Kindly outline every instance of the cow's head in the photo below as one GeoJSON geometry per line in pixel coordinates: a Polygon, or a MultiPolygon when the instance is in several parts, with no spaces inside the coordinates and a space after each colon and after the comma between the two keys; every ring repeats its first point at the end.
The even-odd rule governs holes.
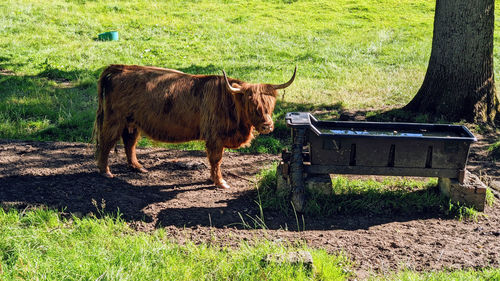
{"type": "Polygon", "coordinates": [[[273,131],[274,125],[272,118],[272,113],[276,104],[277,90],[286,88],[291,85],[295,78],[297,68],[296,66],[293,75],[289,81],[283,84],[273,85],[275,84],[252,84],[243,82],[241,83],[230,83],[224,70],[223,71],[227,89],[234,95],[242,95],[244,111],[245,115],[258,132],[262,134],[267,134],[273,131]]]}

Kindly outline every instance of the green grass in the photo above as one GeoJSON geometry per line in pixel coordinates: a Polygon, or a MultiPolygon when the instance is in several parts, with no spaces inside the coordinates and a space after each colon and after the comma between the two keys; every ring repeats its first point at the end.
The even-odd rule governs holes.
{"type": "MultiPolygon", "coordinates": [[[[332,194],[327,196],[316,192],[306,190],[307,201],[304,212],[309,215],[320,216],[353,215],[394,216],[402,215],[407,216],[437,215],[451,217],[460,220],[469,220],[476,221],[485,215],[471,207],[458,203],[453,203],[447,198],[441,194],[437,186],[437,182],[435,178],[421,181],[397,177],[384,177],[383,181],[350,179],[342,176],[332,177],[332,194]]],[[[294,214],[289,191],[276,190],[276,164],[270,168],[262,170],[258,177],[258,187],[261,207],[265,210],[279,210],[291,216],[294,214]]],[[[487,203],[490,207],[494,202],[492,193],[488,190],[487,203]]]]}
{"type": "MultiPolygon", "coordinates": [[[[342,110],[368,110],[367,116],[377,119],[382,109],[402,106],[411,100],[423,80],[430,52],[435,1],[401,0],[333,1],[305,0],[268,0],[248,1],[238,0],[136,1],[74,0],[5,0],[0,3],[0,138],[61,141],[89,141],[96,109],[96,83],[98,75],[106,65],[113,63],[136,64],[175,68],[189,73],[220,74],[223,68],[231,76],[251,82],[279,83],[288,79],[294,66],[299,66],[297,79],[278,103],[275,111],[276,129],[271,135],[257,137],[252,146],[238,151],[253,153],[277,153],[289,142],[289,133],[283,121],[286,111],[321,111],[324,118],[336,118],[342,110]],[[117,29],[121,39],[116,42],[98,42],[97,33],[117,29]]],[[[182,279],[321,279],[330,280],[347,278],[350,267],[345,257],[329,255],[322,251],[313,251],[314,260],[320,260],[314,276],[299,266],[262,266],[259,262],[265,253],[291,250],[265,242],[255,247],[242,244],[238,250],[206,245],[178,245],[169,241],[168,234],[161,229],[151,234],[132,232],[121,219],[107,217],[102,219],[86,218],[63,219],[53,211],[38,210],[20,213],[0,211],[0,279],[96,280],[182,279]]],[[[338,198],[316,198],[306,207],[311,214],[406,214],[414,210],[418,212],[439,212],[463,218],[475,217],[476,211],[452,204],[438,195],[431,183],[389,179],[385,182],[357,181],[338,178],[333,183],[338,198]],[[397,189],[402,185],[410,187],[402,191],[397,189]]],[[[457,279],[499,279],[497,271],[468,271],[427,273],[403,272],[389,278],[406,280],[425,279],[445,280],[447,275],[457,279]]],[[[260,189],[261,203],[265,208],[277,208],[292,214],[289,200],[272,189],[274,171],[263,172],[260,189]]],[[[139,145],[172,147],[180,149],[204,149],[202,141],[178,145],[160,145],[143,138],[139,145]]],[[[495,33],[495,76],[499,79],[500,37],[495,33]]],[[[415,121],[426,122],[427,116],[415,116],[415,121]]],[[[495,157],[498,145],[493,145],[490,153],[495,157]]]]}
{"type": "MultiPolygon", "coordinates": [[[[286,242],[276,243],[266,240],[243,242],[235,249],[221,245],[215,240],[210,243],[196,244],[188,240],[182,245],[175,242],[163,228],[150,233],[137,232],[129,228],[119,216],[111,216],[100,213],[101,217],[67,218],[52,210],[38,209],[19,211],[12,209],[6,211],[0,207],[0,280],[177,280],[347,280],[355,277],[353,263],[342,253],[332,255],[323,250],[311,249],[304,245],[293,245],[286,242]],[[304,249],[312,253],[314,264],[313,270],[302,264],[263,262],[263,258],[268,254],[285,253],[304,249]]],[[[389,274],[379,274],[372,276],[371,280],[499,280],[500,269],[421,272],[406,270],[389,274]]]]}
{"type": "MultiPolygon", "coordinates": [[[[276,109],[277,131],[269,137],[260,137],[246,152],[277,152],[286,144],[287,137],[283,117],[287,111],[329,111],[326,117],[338,117],[337,111],[344,109],[378,110],[382,108],[403,106],[412,98],[422,82],[431,48],[434,1],[403,0],[371,0],[360,2],[348,0],[325,1],[315,0],[292,1],[268,0],[251,1],[235,0],[157,1],[153,0],[123,1],[85,0],[8,0],[0,2],[0,69],[4,75],[0,75],[0,138],[71,141],[89,141],[96,107],[96,79],[106,65],[113,63],[152,65],[179,69],[189,73],[220,74],[223,68],[232,76],[251,82],[279,83],[288,79],[295,64],[299,67],[298,77],[276,109]],[[121,40],[114,42],[96,41],[98,33],[117,29],[121,40]]],[[[165,146],[185,149],[204,149],[201,143],[165,146]]],[[[494,72],[500,77],[498,66],[494,72]]]]}
{"type": "MultiPolygon", "coordinates": [[[[0,47],[3,51],[0,57],[0,68],[16,75],[0,75],[0,125],[0,138],[79,141],[89,141],[95,108],[96,80],[102,68],[111,63],[150,65],[174,68],[191,73],[220,74],[223,68],[232,76],[253,82],[279,83],[288,79],[295,64],[299,67],[298,76],[293,86],[287,89],[285,100],[278,105],[276,117],[281,123],[272,139],[278,139],[284,133],[282,119],[285,112],[295,110],[376,108],[403,105],[411,99],[422,81],[430,51],[434,2],[412,0],[398,1],[394,0],[354,2],[349,0],[329,1],[229,1],[225,0],[173,1],[142,0],[131,2],[123,1],[85,0],[8,0],[0,3],[0,47]],[[118,29],[120,37],[118,42],[102,42],[94,40],[99,32],[118,29]]],[[[281,146],[268,139],[248,150],[248,152],[277,151],[281,146]]],[[[189,145],[199,150],[200,145],[189,145]]]]}
{"type": "Polygon", "coordinates": [[[130,229],[125,222],[118,217],[103,216],[100,220],[92,217],[63,219],[56,211],[39,209],[23,212],[14,210],[6,211],[0,208],[0,280],[172,280],[346,280],[349,276],[350,262],[343,254],[331,255],[322,250],[309,249],[305,246],[279,245],[269,241],[260,241],[252,245],[242,242],[237,249],[215,244],[198,244],[188,241],[182,246],[172,241],[168,233],[162,229],[149,233],[136,232],[130,229]],[[261,260],[268,254],[289,252],[298,250],[307,250],[311,252],[316,267],[312,270],[301,264],[289,264],[265,263],[261,260]]]}
{"type": "MultiPolygon", "coordinates": [[[[348,0],[325,1],[315,0],[291,1],[267,0],[252,1],[234,0],[159,1],[149,0],[127,1],[81,0],[7,0],[0,3],[0,71],[0,138],[71,141],[89,141],[96,104],[96,80],[101,70],[107,65],[113,63],[152,65],[179,69],[191,73],[219,74],[223,68],[232,76],[252,82],[279,83],[289,78],[295,64],[299,67],[298,77],[276,109],[277,131],[265,140],[259,140],[244,152],[276,152],[285,144],[283,116],[285,112],[301,110],[314,111],[329,110],[329,117],[338,116],[336,111],[343,109],[377,110],[381,108],[402,106],[412,98],[423,80],[430,52],[435,1],[404,0],[371,0],[360,2],[348,0]],[[117,29],[121,40],[114,42],[96,41],[98,33],[117,29]]],[[[197,143],[179,147],[183,149],[202,149],[204,145],[197,143]]],[[[496,77],[500,77],[498,66],[495,70],[496,77]]],[[[499,57],[499,52],[495,50],[495,62],[499,57]]],[[[500,39],[495,35],[496,47],[500,39]]]]}
{"type": "Polygon", "coordinates": [[[498,141],[489,146],[488,150],[490,157],[491,155],[494,159],[499,160],[500,158],[500,140],[498,140],[498,141]]]}
{"type": "Polygon", "coordinates": [[[500,269],[484,269],[482,270],[459,270],[451,272],[447,271],[428,272],[418,273],[414,271],[410,270],[405,270],[400,272],[382,276],[378,276],[367,279],[370,280],[383,280],[420,281],[418,280],[427,281],[463,281],[496,280],[494,281],[500,280],[500,269]]]}

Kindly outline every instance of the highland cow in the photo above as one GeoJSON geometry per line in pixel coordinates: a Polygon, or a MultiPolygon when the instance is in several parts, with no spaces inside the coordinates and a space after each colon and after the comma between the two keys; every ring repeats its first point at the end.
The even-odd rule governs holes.
{"type": "Polygon", "coordinates": [[[224,148],[238,148],[251,142],[254,128],[263,135],[273,131],[274,125],[271,116],[275,106],[278,89],[285,89],[295,80],[296,68],[291,79],[286,83],[277,85],[269,84],[253,84],[226,77],[224,70],[222,75],[191,75],[176,70],[132,65],[111,65],[102,72],[98,84],[98,106],[94,128],[94,136],[96,140],[96,157],[99,171],[108,177],[113,177],[108,165],[109,152],[122,137],[128,163],[132,168],[140,172],[148,172],[138,161],[135,148],[141,133],[156,141],[175,143],[196,140],[204,140],[210,167],[210,178],[217,187],[230,188],[223,179],[220,167],[224,148]]]}

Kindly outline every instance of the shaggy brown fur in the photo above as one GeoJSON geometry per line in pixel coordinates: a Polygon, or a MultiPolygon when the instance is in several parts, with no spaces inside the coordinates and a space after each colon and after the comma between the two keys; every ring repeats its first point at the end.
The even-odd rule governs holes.
{"type": "Polygon", "coordinates": [[[192,75],[168,69],[130,65],[111,65],[102,72],[98,84],[98,106],[94,128],[96,143],[96,158],[100,172],[112,178],[108,163],[109,153],[121,136],[123,140],[127,159],[130,166],[139,171],[147,172],[137,160],[135,148],[141,132],[154,140],[165,142],[184,142],[194,140],[205,140],[208,158],[211,166],[211,178],[218,187],[229,187],[222,178],[220,165],[224,148],[238,148],[250,142],[253,137],[252,132],[255,127],[260,133],[269,133],[273,130],[272,112],[275,106],[277,92],[273,85],[265,84],[252,84],[229,78],[230,86],[225,83],[224,76],[208,75],[192,75]],[[231,90],[231,86],[241,90],[237,93],[231,90]]]}

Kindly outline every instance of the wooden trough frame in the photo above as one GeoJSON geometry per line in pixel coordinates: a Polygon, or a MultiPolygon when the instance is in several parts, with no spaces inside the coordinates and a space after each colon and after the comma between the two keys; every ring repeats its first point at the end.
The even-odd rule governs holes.
{"type": "Polygon", "coordinates": [[[292,129],[292,150],[283,152],[283,161],[279,172],[292,189],[292,201],[296,209],[302,211],[305,201],[305,187],[307,179],[312,175],[343,174],[433,177],[438,177],[441,189],[452,200],[471,205],[480,210],[484,209],[486,186],[475,184],[472,188],[469,182],[481,182],[467,179],[472,176],[465,170],[470,144],[477,140],[465,126],[436,124],[333,121],[319,121],[309,113],[293,112],[286,115],[286,125],[292,129]]]}

